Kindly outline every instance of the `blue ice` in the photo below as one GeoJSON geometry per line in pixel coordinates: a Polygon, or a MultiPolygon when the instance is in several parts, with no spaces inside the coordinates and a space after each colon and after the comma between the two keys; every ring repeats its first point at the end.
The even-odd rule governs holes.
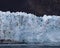
{"type": "Polygon", "coordinates": [[[24,12],[12,12],[12,13],[8,11],[6,12],[4,12],[0,11],[0,39],[4,39],[7,40],[8,39],[17,41],[22,42],[23,40],[28,43],[36,43],[34,42],[39,43],[59,43],[60,41],[60,16],[52,15],[53,16],[49,15],[48,16],[46,15],[42,16],[44,17],[37,17],[37,16],[30,13],[28,14],[24,12]]]}

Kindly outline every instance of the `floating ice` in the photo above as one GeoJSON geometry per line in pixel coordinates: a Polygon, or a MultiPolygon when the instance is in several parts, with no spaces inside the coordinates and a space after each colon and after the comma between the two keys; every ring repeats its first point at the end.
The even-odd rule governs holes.
{"type": "Polygon", "coordinates": [[[32,14],[28,14],[24,12],[11,12],[13,13],[8,12],[4,12],[0,11],[0,39],[3,39],[8,40],[6,39],[15,40],[21,42],[24,40],[25,42],[30,43],[30,42],[35,43],[56,43],[60,42],[60,16],[53,16],[55,15],[52,16],[48,15],[50,16],[45,15],[42,17],[37,17],[37,16],[32,14]]]}

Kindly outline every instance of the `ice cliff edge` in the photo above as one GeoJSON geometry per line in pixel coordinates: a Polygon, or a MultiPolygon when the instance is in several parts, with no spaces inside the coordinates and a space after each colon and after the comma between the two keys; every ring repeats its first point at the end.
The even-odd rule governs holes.
{"type": "Polygon", "coordinates": [[[30,42],[34,42],[32,43],[36,42],[43,43],[41,42],[52,43],[56,42],[56,43],[60,42],[60,16],[51,15],[53,16],[49,15],[50,16],[45,15],[42,17],[37,17],[37,16],[32,14],[28,14],[24,12],[14,12],[16,13],[12,12],[13,13],[9,12],[4,12],[0,11],[0,39],[5,39],[5,40],[9,39],[14,40],[21,42],[24,40],[25,42],[29,43],[30,42]]]}

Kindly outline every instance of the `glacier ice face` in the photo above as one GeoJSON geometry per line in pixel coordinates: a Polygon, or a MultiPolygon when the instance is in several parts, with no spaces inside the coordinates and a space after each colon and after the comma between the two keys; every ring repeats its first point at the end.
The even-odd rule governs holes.
{"type": "Polygon", "coordinates": [[[23,40],[28,43],[32,42],[32,43],[36,42],[37,43],[55,43],[56,41],[56,43],[60,42],[60,16],[56,16],[54,15],[52,16],[48,15],[50,16],[45,15],[42,17],[37,17],[37,16],[32,14],[28,14],[24,12],[14,12],[16,13],[12,12],[13,13],[8,12],[4,12],[0,11],[0,39],[4,39],[7,40],[7,39],[14,40],[21,42],[23,42],[23,40]]]}

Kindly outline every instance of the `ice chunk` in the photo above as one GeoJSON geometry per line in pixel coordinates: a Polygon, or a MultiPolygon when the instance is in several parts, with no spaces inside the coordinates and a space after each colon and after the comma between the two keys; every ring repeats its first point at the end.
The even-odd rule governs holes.
{"type": "Polygon", "coordinates": [[[42,17],[37,17],[37,16],[32,14],[28,14],[24,12],[14,12],[10,13],[8,10],[8,12],[4,12],[0,11],[0,39],[3,39],[8,40],[6,39],[15,40],[21,42],[23,42],[23,40],[28,43],[32,42],[33,43],[48,43],[53,44],[51,43],[56,43],[60,42],[60,16],[53,16],[55,15],[52,16],[48,15],[50,16],[45,15],[42,17]]]}

